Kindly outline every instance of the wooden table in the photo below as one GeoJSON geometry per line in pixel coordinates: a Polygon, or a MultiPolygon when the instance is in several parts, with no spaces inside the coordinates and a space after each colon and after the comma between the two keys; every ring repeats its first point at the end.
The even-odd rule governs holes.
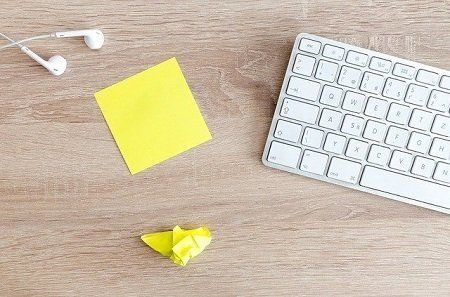
{"type": "Polygon", "coordinates": [[[298,32],[309,32],[450,70],[450,0],[406,1],[259,1],[133,1],[87,0],[66,2],[49,0],[25,1],[3,0],[0,5],[0,31],[17,39],[53,31],[97,27],[105,32],[106,44],[100,51],[91,51],[78,39],[37,41],[28,46],[46,58],[56,54],[63,55],[69,62],[68,71],[61,77],[54,77],[16,49],[0,51],[0,296],[319,296],[448,296],[450,289],[450,217],[440,213],[267,168],[262,165],[260,158],[294,39],[298,32]],[[130,175],[93,97],[94,92],[173,56],[177,57],[213,136],[212,141],[134,176],[130,175]],[[169,229],[177,224],[187,227],[207,226],[213,231],[213,241],[209,248],[184,268],[178,267],[144,245],[138,237],[142,233],[169,229]]]}

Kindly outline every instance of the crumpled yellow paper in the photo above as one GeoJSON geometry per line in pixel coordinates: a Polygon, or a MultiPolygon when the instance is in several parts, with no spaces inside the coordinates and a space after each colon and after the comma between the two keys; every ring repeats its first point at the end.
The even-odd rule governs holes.
{"type": "Polygon", "coordinates": [[[211,242],[211,235],[209,229],[205,227],[189,230],[184,230],[178,226],[175,226],[172,231],[145,234],[140,237],[150,247],[164,256],[168,257],[177,265],[185,266],[189,260],[201,253],[211,242]]]}

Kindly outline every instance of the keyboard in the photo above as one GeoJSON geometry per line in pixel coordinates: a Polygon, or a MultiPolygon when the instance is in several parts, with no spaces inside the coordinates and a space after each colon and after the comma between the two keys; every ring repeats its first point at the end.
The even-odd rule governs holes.
{"type": "Polygon", "coordinates": [[[302,32],[296,38],[261,160],[266,166],[339,185],[450,214],[450,72],[440,69],[302,32]]]}

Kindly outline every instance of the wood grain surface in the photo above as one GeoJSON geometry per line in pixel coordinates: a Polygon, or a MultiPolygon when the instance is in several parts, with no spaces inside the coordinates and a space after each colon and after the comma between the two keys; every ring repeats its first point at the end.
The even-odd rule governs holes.
{"type": "Polygon", "coordinates": [[[307,32],[365,47],[450,70],[450,0],[358,1],[198,1],[24,0],[2,0],[0,4],[0,31],[16,39],[54,31],[98,27],[106,34],[106,44],[100,51],[91,51],[78,39],[36,41],[28,46],[46,59],[55,54],[63,55],[69,62],[67,73],[56,78],[16,49],[0,51],[0,295],[5,296],[448,296],[450,291],[450,217],[440,213],[267,168],[262,165],[260,158],[294,39],[299,32],[307,32]],[[94,92],[158,63],[176,55],[213,136],[212,141],[134,176],[130,176],[93,96],[94,92]],[[184,268],[178,267],[144,245],[139,238],[142,233],[169,229],[177,224],[187,227],[207,226],[213,231],[213,241],[209,248],[184,268]]]}

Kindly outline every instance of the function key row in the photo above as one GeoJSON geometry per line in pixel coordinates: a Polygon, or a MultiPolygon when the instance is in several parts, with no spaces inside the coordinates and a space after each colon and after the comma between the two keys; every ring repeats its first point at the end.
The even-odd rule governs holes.
{"type": "MultiPolygon", "coordinates": [[[[391,73],[395,76],[411,80],[415,79],[417,81],[421,83],[433,86],[437,85],[442,88],[450,90],[450,76],[441,76],[437,73],[422,69],[420,69],[417,72],[415,67],[396,62],[391,73]]],[[[366,67],[368,63],[370,69],[384,73],[390,73],[392,66],[392,61],[373,56],[369,61],[369,55],[352,50],[348,50],[345,62],[360,67],[366,67]]],[[[322,55],[328,58],[339,61],[343,60],[345,55],[345,49],[340,47],[328,44],[324,44],[322,55]]],[[[320,53],[322,45],[319,41],[312,40],[307,38],[302,38],[300,42],[299,49],[302,51],[316,55],[320,53]]]]}

